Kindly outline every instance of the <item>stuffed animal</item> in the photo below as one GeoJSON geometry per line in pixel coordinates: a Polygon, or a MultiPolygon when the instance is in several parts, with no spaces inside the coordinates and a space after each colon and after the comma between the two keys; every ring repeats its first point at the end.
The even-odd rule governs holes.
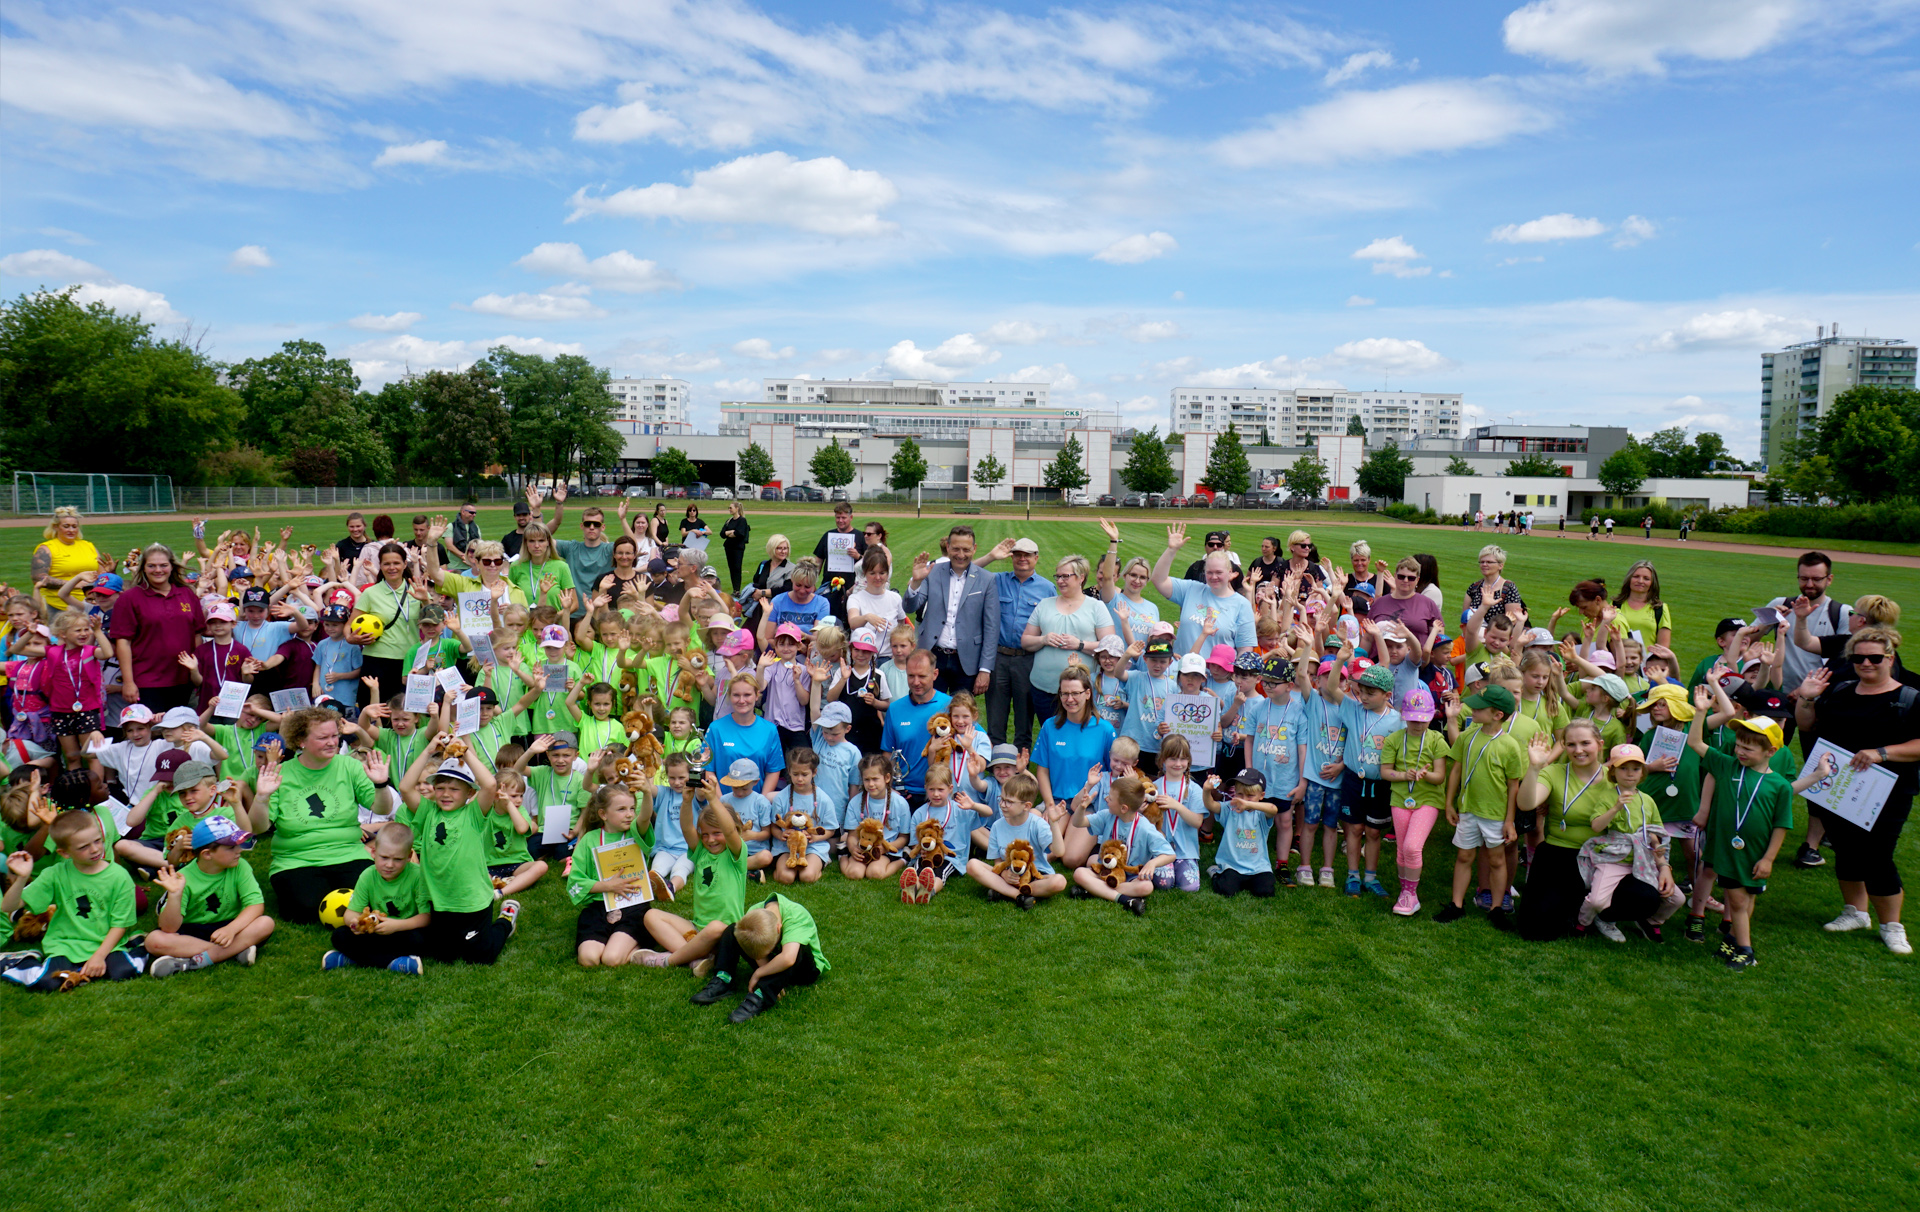
{"type": "Polygon", "coordinates": [[[614,779],[628,787],[637,797],[642,786],[650,781],[639,759],[630,752],[616,759],[613,770],[614,779]]]}
{"type": "Polygon", "coordinates": [[[917,862],[925,864],[934,864],[943,859],[952,857],[955,852],[944,843],[944,832],[940,823],[932,820],[922,821],[916,828],[914,843],[911,857],[917,862]]]}
{"type": "Polygon", "coordinates": [[[182,826],[169,832],[165,838],[163,852],[169,865],[178,870],[193,860],[194,856],[191,840],[193,831],[191,826],[182,826]]]}
{"type": "Polygon", "coordinates": [[[1016,840],[1008,844],[1005,856],[1001,862],[995,865],[992,870],[1022,895],[1029,894],[1032,882],[1037,874],[1034,851],[1030,843],[1024,840],[1016,840]]]}
{"type": "Polygon", "coordinates": [[[1128,844],[1117,839],[1111,839],[1101,845],[1100,851],[1087,862],[1088,869],[1098,878],[1104,881],[1109,888],[1116,888],[1141,869],[1127,864],[1128,844]]]}
{"type": "MultiPolygon", "coordinates": [[[[378,926],[386,919],[376,910],[370,908],[361,911],[352,928],[352,933],[363,934],[376,934],[378,926]]],[[[496,886],[504,881],[496,881],[496,886]]]]}
{"type": "Polygon", "coordinates": [[[807,867],[807,849],[816,832],[811,816],[806,812],[791,811],[774,819],[772,826],[773,834],[780,838],[787,848],[784,866],[798,870],[807,867]]]}
{"type": "Polygon", "coordinates": [[[91,978],[79,971],[69,970],[61,970],[50,974],[61,981],[58,992],[66,992],[90,982],[91,978]]]}
{"type": "MultiPolygon", "coordinates": [[[[646,783],[652,783],[664,765],[665,754],[663,744],[652,732],[646,731],[633,738],[629,744],[629,757],[638,767],[646,783]]],[[[639,783],[632,780],[625,780],[637,793],[639,783]]]]}
{"type": "Polygon", "coordinates": [[[50,904],[44,912],[37,914],[23,911],[15,921],[12,942],[23,944],[35,941],[43,937],[57,906],[50,904]]]}
{"type": "Polygon", "coordinates": [[[951,757],[953,728],[949,717],[944,712],[930,718],[927,725],[931,738],[922,751],[931,766],[938,766],[947,763],[951,757]]]}
{"type": "Polygon", "coordinates": [[[441,752],[443,759],[454,759],[464,757],[469,750],[466,742],[456,737],[450,737],[443,742],[441,752]]]}
{"type": "Polygon", "coordinates": [[[650,692],[636,697],[634,707],[623,720],[630,737],[643,733],[656,733],[664,730],[667,725],[667,714],[657,694],[650,692]]]}
{"type": "Polygon", "coordinates": [[[848,846],[850,857],[859,862],[868,863],[890,856],[896,852],[894,846],[885,840],[881,821],[869,819],[861,822],[856,828],[848,846]]]}
{"type": "Polygon", "coordinates": [[[629,738],[634,738],[642,734],[649,734],[654,731],[655,722],[649,713],[637,701],[635,707],[626,712],[621,718],[621,722],[629,738]]]}
{"type": "Polygon", "coordinates": [[[697,700],[700,696],[697,675],[705,675],[708,665],[705,650],[695,649],[688,652],[682,661],[685,667],[679,674],[675,681],[671,698],[679,700],[690,701],[697,700]]]}
{"type": "Polygon", "coordinates": [[[1140,809],[1140,814],[1150,822],[1156,830],[1164,831],[1165,807],[1158,797],[1149,796],[1143,803],[1140,809]]]}

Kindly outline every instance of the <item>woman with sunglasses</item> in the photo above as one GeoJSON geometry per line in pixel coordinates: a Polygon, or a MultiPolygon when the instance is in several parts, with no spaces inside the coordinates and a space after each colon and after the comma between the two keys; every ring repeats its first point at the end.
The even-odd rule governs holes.
{"type": "Polygon", "coordinates": [[[1295,530],[1287,536],[1287,562],[1283,574],[1287,572],[1298,573],[1304,578],[1302,584],[1304,589],[1306,578],[1325,584],[1326,572],[1315,558],[1315,550],[1310,534],[1303,530],[1295,530]]]}
{"type": "Polygon", "coordinates": [[[1850,765],[1857,771],[1879,766],[1895,777],[1894,786],[1870,830],[1831,810],[1815,807],[1835,852],[1835,871],[1845,904],[1840,915],[1824,927],[1836,933],[1869,927],[1877,915],[1881,939],[1894,955],[1912,954],[1901,917],[1903,886],[1894,858],[1900,834],[1911,811],[1920,764],[1920,692],[1893,676],[1901,636],[1890,627],[1870,626],[1853,633],[1844,648],[1853,679],[1835,684],[1826,668],[1815,669],[1794,693],[1796,723],[1806,732],[1832,738],[1854,749],[1850,765]]]}
{"type": "MultiPolygon", "coordinates": [[[[455,596],[463,592],[485,591],[500,605],[529,605],[529,599],[522,587],[507,580],[505,573],[507,561],[502,543],[490,540],[475,540],[466,549],[475,575],[470,576],[447,571],[441,568],[436,552],[437,542],[429,544],[424,550],[427,565],[426,580],[446,595],[455,596]]],[[[435,541],[446,522],[445,517],[434,518],[429,534],[435,541]]]]}
{"type": "Polygon", "coordinates": [[[1388,620],[1396,620],[1413,636],[1423,651],[1430,644],[1433,631],[1439,620],[1439,609],[1430,598],[1417,591],[1422,576],[1419,562],[1410,556],[1399,561],[1387,593],[1376,596],[1368,609],[1368,619],[1377,626],[1388,620]]]}

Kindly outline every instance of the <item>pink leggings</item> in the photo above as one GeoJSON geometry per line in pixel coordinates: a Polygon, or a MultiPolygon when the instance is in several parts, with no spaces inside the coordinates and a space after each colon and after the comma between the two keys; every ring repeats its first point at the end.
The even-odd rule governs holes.
{"type": "Polygon", "coordinates": [[[1391,808],[1395,831],[1396,858],[1400,867],[1410,870],[1422,870],[1424,845],[1439,816],[1439,810],[1428,805],[1409,809],[1397,805],[1391,808]]]}

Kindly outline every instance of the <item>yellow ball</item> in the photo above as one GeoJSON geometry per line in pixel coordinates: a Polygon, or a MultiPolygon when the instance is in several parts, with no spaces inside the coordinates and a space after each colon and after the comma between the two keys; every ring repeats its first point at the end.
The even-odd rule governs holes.
{"type": "Polygon", "coordinates": [[[380,639],[384,631],[384,623],[375,615],[363,613],[356,616],[351,622],[348,629],[349,636],[356,641],[369,644],[380,639]]]}
{"type": "Polygon", "coordinates": [[[337,889],[325,895],[320,905],[318,915],[321,922],[330,927],[338,927],[344,925],[346,912],[352,896],[352,889],[337,889]]]}

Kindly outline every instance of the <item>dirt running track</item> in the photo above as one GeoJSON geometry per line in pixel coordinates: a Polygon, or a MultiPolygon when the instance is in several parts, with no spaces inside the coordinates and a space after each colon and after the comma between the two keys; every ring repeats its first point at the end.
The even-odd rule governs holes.
{"type": "MultiPolygon", "coordinates": [[[[1648,547],[1727,552],[1790,559],[1806,548],[1778,547],[1693,539],[1684,544],[1674,539],[1642,539],[1623,529],[1611,540],[1590,540],[1598,544],[1634,548],[1648,547]]],[[[1076,510],[1036,512],[1036,521],[1088,521],[1097,516],[1109,516],[1125,522],[1154,521],[1161,515],[1172,521],[1187,521],[1190,525],[1207,516],[1196,511],[1167,511],[1157,514],[1118,509],[1101,514],[1076,510]]],[[[1835,563],[1920,569],[1920,556],[1836,551],[1828,552],[1835,563]]],[[[267,511],[257,514],[223,513],[206,515],[217,528],[220,519],[241,516],[265,518],[331,517],[343,519],[350,510],[330,509],[267,511]]],[[[1359,520],[1346,515],[1326,514],[1326,524],[1461,533],[1454,528],[1428,526],[1384,520],[1359,520]]],[[[163,524],[191,524],[193,514],[152,514],[90,519],[101,525],[151,521],[163,524]]],[[[955,514],[929,508],[922,517],[962,520],[1020,519],[1025,516],[1011,513],[955,514]]],[[[1585,543],[1589,541],[1582,532],[1537,531],[1533,538],[1585,543]]],[[[45,527],[46,521],[39,518],[0,518],[0,528],[45,527]]],[[[894,508],[883,510],[858,510],[860,516],[887,518],[914,518],[913,512],[894,508]]],[[[1262,519],[1231,510],[1222,524],[1237,526],[1258,525],[1262,519]]],[[[1282,523],[1288,528],[1311,528],[1320,519],[1292,517],[1282,523]]],[[[769,511],[770,516],[816,516],[796,511],[769,511]]],[[[1515,536],[1484,532],[1491,541],[1515,536]]],[[[488,504],[482,509],[509,508],[508,504],[488,504]]],[[[583,506],[590,498],[577,498],[578,506],[583,506]]],[[[1816,540],[1808,540],[1808,547],[1819,546],[1816,540]]]]}

